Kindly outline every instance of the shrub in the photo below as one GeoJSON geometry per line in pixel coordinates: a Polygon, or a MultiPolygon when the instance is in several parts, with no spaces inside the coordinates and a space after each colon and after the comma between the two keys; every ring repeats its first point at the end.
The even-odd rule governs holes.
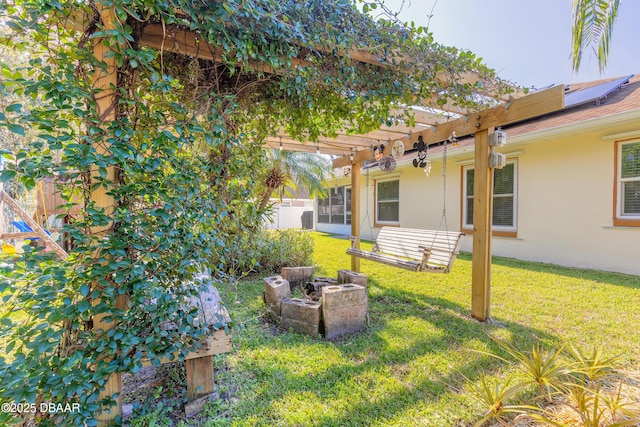
{"type": "Polygon", "coordinates": [[[633,395],[640,384],[633,375],[618,368],[619,357],[605,358],[601,350],[595,347],[589,354],[570,344],[566,344],[557,349],[546,348],[539,343],[534,344],[530,352],[519,350],[510,344],[496,340],[502,349],[508,354],[508,358],[489,353],[483,353],[507,362],[515,361],[522,380],[514,385],[510,385],[511,377],[502,385],[484,376],[479,385],[469,384],[470,395],[485,408],[485,416],[473,426],[479,427],[492,418],[501,425],[511,425],[508,420],[509,415],[517,413],[546,425],[578,427],[623,426],[640,425],[640,402],[634,401],[633,395]],[[534,398],[525,404],[510,404],[521,392],[533,394],[534,398]]]}
{"type": "Polygon", "coordinates": [[[310,235],[303,231],[291,229],[281,230],[269,230],[259,229],[245,232],[240,235],[235,235],[233,243],[227,247],[226,260],[226,269],[231,277],[236,278],[249,274],[270,273],[279,272],[282,267],[311,265],[313,257],[313,241],[310,235]]]}

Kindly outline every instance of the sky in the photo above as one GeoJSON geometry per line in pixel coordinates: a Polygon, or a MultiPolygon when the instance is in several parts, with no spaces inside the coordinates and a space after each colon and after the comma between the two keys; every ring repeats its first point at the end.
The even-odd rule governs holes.
{"type": "Polygon", "coordinates": [[[400,12],[400,20],[407,22],[414,21],[416,25],[428,26],[438,43],[471,51],[481,58],[486,65],[497,71],[498,76],[524,87],[543,87],[553,84],[567,84],[640,73],[640,0],[622,0],[612,37],[608,65],[603,74],[599,73],[597,57],[590,52],[584,53],[580,72],[576,75],[572,69],[570,56],[571,50],[572,0],[414,0],[406,1],[402,10],[402,0],[385,0],[385,4],[392,10],[400,12]],[[433,7],[433,16],[429,20],[433,7]]]}

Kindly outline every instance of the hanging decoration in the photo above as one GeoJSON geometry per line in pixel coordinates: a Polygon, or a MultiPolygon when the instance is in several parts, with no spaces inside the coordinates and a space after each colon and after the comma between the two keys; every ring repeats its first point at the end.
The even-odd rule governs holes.
{"type": "Polygon", "coordinates": [[[413,144],[413,148],[418,151],[417,158],[413,160],[413,166],[417,168],[425,168],[429,167],[430,171],[430,161],[426,160],[428,148],[428,145],[424,141],[422,135],[419,135],[418,142],[413,144]]]}
{"type": "Polygon", "coordinates": [[[405,149],[404,144],[402,141],[398,140],[392,145],[391,150],[391,154],[395,159],[399,159],[404,155],[405,149]]]}
{"type": "Polygon", "coordinates": [[[391,156],[383,156],[379,161],[379,166],[382,171],[386,173],[389,173],[394,171],[396,167],[396,160],[391,156]]]}
{"type": "Polygon", "coordinates": [[[376,161],[380,161],[383,157],[384,148],[384,144],[380,144],[373,147],[374,151],[374,157],[376,161]]]}

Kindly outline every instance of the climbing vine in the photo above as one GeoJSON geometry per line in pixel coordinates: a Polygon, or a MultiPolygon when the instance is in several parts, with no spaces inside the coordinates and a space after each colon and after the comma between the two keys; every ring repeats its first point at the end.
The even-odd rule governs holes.
{"type": "MultiPolygon", "coordinates": [[[[229,266],[236,251],[234,237],[253,228],[261,216],[256,192],[262,159],[261,140],[282,130],[304,141],[335,134],[346,124],[360,132],[373,130],[389,119],[390,109],[432,98],[434,108],[450,100],[462,106],[475,105],[480,98],[470,95],[496,90],[501,84],[473,54],[438,45],[423,29],[398,24],[392,19],[374,20],[349,1],[250,0],[217,2],[122,0],[60,1],[15,0],[1,2],[2,50],[29,56],[23,67],[1,61],[0,122],[1,132],[28,139],[26,145],[1,149],[7,165],[0,175],[2,182],[18,182],[30,189],[43,177],[54,177],[68,209],[76,205],[82,214],[70,216],[62,231],[71,255],[63,261],[41,246],[25,246],[23,254],[10,260],[12,267],[0,274],[0,348],[0,402],[79,404],[79,410],[54,414],[44,411],[0,414],[0,423],[16,418],[54,425],[96,425],[96,415],[118,396],[99,397],[110,373],[138,371],[143,356],[158,364],[164,355],[184,356],[208,331],[186,303],[203,285],[193,277],[208,269],[215,284],[229,279],[229,266]],[[96,90],[95,78],[110,71],[95,53],[100,44],[116,62],[118,83],[108,111],[116,114],[108,121],[98,105],[106,90],[96,90]],[[195,33],[189,54],[172,49],[169,34],[179,37],[195,33]],[[350,53],[365,49],[384,62],[385,66],[354,60],[350,53]],[[450,84],[469,71],[479,72],[482,82],[450,84]],[[114,201],[109,207],[96,204],[94,194],[102,190],[114,201]],[[106,331],[93,326],[99,321],[112,326],[106,331]]],[[[377,2],[366,2],[366,9],[376,8],[377,2]]]]}

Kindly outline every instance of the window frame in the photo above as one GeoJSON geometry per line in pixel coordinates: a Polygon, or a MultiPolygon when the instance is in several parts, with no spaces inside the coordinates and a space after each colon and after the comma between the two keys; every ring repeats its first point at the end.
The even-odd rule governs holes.
{"type": "MultiPolygon", "coordinates": [[[[517,237],[518,227],[518,199],[519,193],[518,188],[519,184],[518,171],[518,158],[512,158],[506,160],[506,165],[514,164],[513,183],[513,193],[496,195],[494,192],[493,198],[500,197],[513,197],[513,226],[497,226],[492,224],[492,236],[517,237]]],[[[468,199],[475,197],[474,193],[471,197],[467,196],[467,174],[469,170],[475,170],[475,164],[461,166],[461,202],[460,229],[466,233],[473,233],[473,224],[467,223],[468,209],[468,199]]]]}
{"type": "Polygon", "coordinates": [[[615,145],[614,162],[613,216],[613,222],[614,226],[619,226],[640,227],[640,214],[623,214],[623,208],[624,199],[623,184],[625,182],[640,182],[640,175],[632,178],[622,178],[622,146],[629,144],[640,144],[640,139],[635,138],[630,140],[620,141],[616,141],[615,145]]]}
{"type": "Polygon", "coordinates": [[[342,185],[329,188],[329,193],[326,198],[317,199],[316,205],[317,209],[316,220],[318,224],[337,225],[351,225],[352,218],[351,218],[351,210],[347,210],[347,204],[350,203],[350,198],[346,198],[347,192],[351,192],[351,185],[342,185]],[[343,197],[343,215],[343,221],[339,223],[332,222],[332,217],[337,216],[332,214],[332,208],[333,206],[331,201],[332,197],[331,193],[333,189],[337,189],[342,187],[343,191],[342,199],[343,197]],[[324,216],[328,216],[328,221],[320,221],[320,203],[324,200],[329,200],[328,209],[328,215],[322,215],[324,216]],[[349,222],[346,221],[349,216],[349,222]]]}
{"type": "Polygon", "coordinates": [[[374,182],[374,227],[391,226],[400,226],[400,215],[401,211],[400,204],[400,178],[396,176],[392,177],[380,179],[376,179],[374,182]],[[398,202],[398,221],[388,221],[379,219],[379,208],[378,185],[381,183],[394,182],[392,181],[397,181],[398,185],[398,195],[397,200],[386,200],[381,203],[388,202],[398,202]]]}

